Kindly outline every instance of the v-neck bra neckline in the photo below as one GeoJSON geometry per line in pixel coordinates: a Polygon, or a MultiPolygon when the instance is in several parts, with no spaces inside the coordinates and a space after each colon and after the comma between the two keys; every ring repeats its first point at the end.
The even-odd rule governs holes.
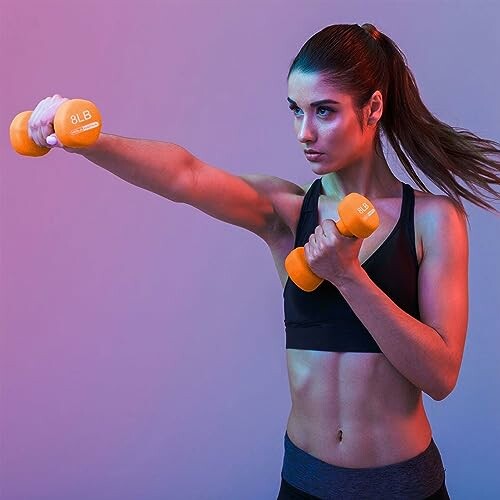
{"type": "MultiPolygon", "coordinates": [[[[369,257],[360,265],[363,267],[365,266],[378,255],[383,248],[394,236],[402,223],[404,213],[404,209],[407,202],[408,194],[405,182],[401,182],[402,186],[401,204],[399,216],[397,221],[395,225],[388,235],[369,257]]],[[[316,225],[320,225],[318,203],[319,205],[319,197],[322,193],[324,196],[323,187],[321,181],[321,177],[315,181],[319,183],[318,195],[316,201],[314,204],[314,220],[316,221],[316,225]]],[[[411,189],[410,185],[407,187],[411,189]]]]}

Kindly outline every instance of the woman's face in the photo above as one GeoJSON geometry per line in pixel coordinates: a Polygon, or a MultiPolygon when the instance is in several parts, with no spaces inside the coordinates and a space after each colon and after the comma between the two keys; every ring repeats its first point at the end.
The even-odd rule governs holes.
{"type": "Polygon", "coordinates": [[[341,93],[330,84],[325,83],[318,73],[304,73],[295,71],[290,74],[288,82],[288,101],[293,114],[294,128],[298,140],[302,145],[302,150],[311,149],[318,151],[323,154],[315,158],[308,159],[314,172],[319,175],[338,170],[355,163],[369,152],[372,144],[366,128],[364,135],[361,131],[357,116],[354,111],[351,95],[341,93]],[[336,101],[330,102],[317,103],[326,100],[336,101]]]}

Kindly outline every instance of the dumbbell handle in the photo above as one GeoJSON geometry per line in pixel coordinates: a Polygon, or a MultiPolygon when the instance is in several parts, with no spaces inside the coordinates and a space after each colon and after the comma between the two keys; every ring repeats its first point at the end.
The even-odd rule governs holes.
{"type": "MultiPolygon", "coordinates": [[[[59,106],[54,117],[54,130],[57,137],[64,146],[72,148],[81,148],[90,146],[97,141],[102,127],[102,118],[99,110],[93,102],[82,99],[72,99],[64,102],[59,106]]],[[[29,135],[28,124],[32,111],[24,111],[14,117],[9,129],[11,145],[18,154],[29,156],[42,156],[49,152],[51,148],[40,146],[33,141],[29,135]]]]}
{"type": "MultiPolygon", "coordinates": [[[[340,220],[335,223],[339,232],[345,236],[362,238],[366,238],[376,230],[379,224],[379,217],[371,202],[363,196],[357,193],[350,193],[338,204],[338,211],[340,220]]],[[[307,292],[311,292],[320,286],[324,279],[317,276],[309,267],[306,260],[304,246],[293,249],[285,260],[285,268],[290,278],[298,287],[307,292]]]]}

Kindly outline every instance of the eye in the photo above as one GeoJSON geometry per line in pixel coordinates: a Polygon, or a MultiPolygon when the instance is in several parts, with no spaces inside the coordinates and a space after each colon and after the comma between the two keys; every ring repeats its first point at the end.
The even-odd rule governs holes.
{"type": "MultiPolygon", "coordinates": [[[[289,107],[293,112],[293,113],[296,117],[297,115],[295,112],[296,110],[301,109],[294,105],[289,105],[289,107]]],[[[328,112],[332,112],[334,111],[330,108],[322,106],[321,106],[317,108],[319,110],[325,110],[328,112]]],[[[322,114],[319,115],[323,117],[327,116],[328,113],[324,113],[322,114]]]]}
{"type": "MultiPolygon", "coordinates": [[[[320,107],[319,106],[318,111],[321,109],[325,110],[329,112],[333,112],[334,111],[327,107],[320,107]]],[[[323,116],[327,116],[325,115],[320,115],[323,116]]]]}

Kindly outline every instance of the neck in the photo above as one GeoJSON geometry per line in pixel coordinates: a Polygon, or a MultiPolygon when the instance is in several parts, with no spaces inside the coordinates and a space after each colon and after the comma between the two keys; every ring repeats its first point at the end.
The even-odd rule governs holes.
{"type": "Polygon", "coordinates": [[[401,190],[401,181],[395,177],[384,158],[374,156],[373,158],[358,160],[356,164],[349,165],[335,172],[328,173],[322,176],[322,184],[324,195],[340,200],[350,193],[355,192],[367,197],[369,199],[374,199],[400,196],[401,190]]]}

